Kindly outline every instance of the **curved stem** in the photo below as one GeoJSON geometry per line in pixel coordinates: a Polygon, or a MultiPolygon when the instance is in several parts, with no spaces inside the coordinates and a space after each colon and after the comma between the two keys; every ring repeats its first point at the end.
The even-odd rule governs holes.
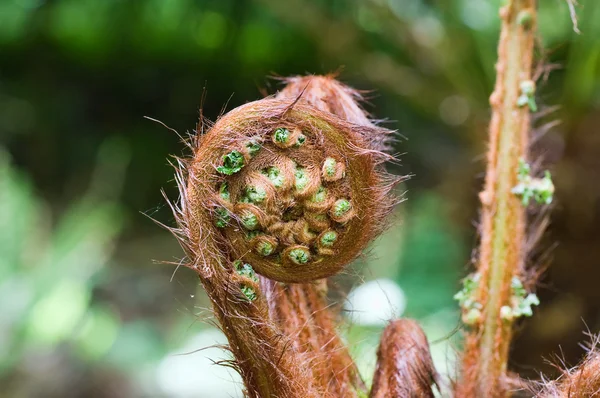
{"type": "Polygon", "coordinates": [[[239,372],[244,382],[247,396],[259,398],[264,397],[321,397],[322,393],[315,384],[306,356],[296,350],[289,337],[282,333],[278,326],[269,320],[267,298],[260,288],[257,279],[237,272],[218,238],[214,230],[211,216],[206,208],[198,205],[199,192],[207,187],[196,183],[197,171],[193,166],[188,168],[188,179],[183,178],[183,170],[179,169],[177,179],[182,199],[179,207],[172,207],[180,229],[172,229],[191,261],[187,266],[197,272],[209,298],[212,302],[214,314],[229,343],[229,347],[235,359],[232,364],[239,372]],[[241,286],[249,287],[255,295],[251,300],[244,296],[241,286]]]}

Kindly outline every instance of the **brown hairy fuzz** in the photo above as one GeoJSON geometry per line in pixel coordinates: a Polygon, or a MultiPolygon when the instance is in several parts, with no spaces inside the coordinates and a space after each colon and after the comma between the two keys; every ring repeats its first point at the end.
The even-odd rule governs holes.
{"type": "Polygon", "coordinates": [[[437,374],[434,368],[427,339],[421,328],[414,320],[406,319],[393,321],[386,327],[383,333],[377,354],[378,360],[370,397],[374,398],[397,397],[435,397],[431,386],[436,384],[437,374]]]}
{"type": "Polygon", "coordinates": [[[563,374],[556,380],[539,383],[536,390],[535,386],[531,389],[537,397],[546,398],[581,398],[596,397],[600,396],[600,352],[597,345],[600,341],[600,336],[592,336],[592,342],[588,348],[588,352],[583,361],[578,365],[570,369],[561,369],[563,374]]]}
{"type": "Polygon", "coordinates": [[[276,282],[310,282],[335,274],[356,257],[384,226],[384,218],[393,204],[389,192],[394,182],[382,169],[382,163],[390,157],[377,150],[373,143],[383,141],[384,130],[371,125],[356,125],[315,107],[298,98],[273,99],[269,98],[244,105],[226,114],[194,144],[194,158],[180,163],[178,178],[182,202],[174,209],[180,229],[174,230],[190,260],[189,267],[197,271],[211,301],[217,318],[228,340],[249,396],[271,397],[351,396],[344,392],[364,388],[355,367],[335,331],[333,317],[327,310],[324,295],[319,289],[280,285],[276,282]],[[326,373],[328,359],[316,352],[330,353],[337,364],[332,371],[326,373]],[[341,373],[342,364],[348,370],[341,373]]]}
{"type": "Polygon", "coordinates": [[[536,0],[511,0],[499,11],[502,22],[501,35],[498,47],[497,79],[494,91],[490,98],[492,117],[489,129],[490,140],[487,161],[485,188],[480,194],[482,206],[481,239],[476,273],[471,281],[476,287],[463,302],[463,319],[468,328],[463,356],[461,380],[456,384],[456,397],[503,397],[508,395],[505,383],[507,379],[507,360],[514,319],[511,310],[515,286],[520,289],[524,278],[526,217],[525,209],[519,197],[512,192],[518,181],[519,162],[527,160],[530,125],[530,111],[536,107],[533,102],[532,62],[536,28],[536,0]]]}
{"type": "Polygon", "coordinates": [[[284,80],[287,84],[285,88],[277,96],[281,98],[296,98],[301,97],[301,99],[321,110],[334,114],[349,122],[360,125],[372,126],[372,123],[365,112],[358,103],[362,98],[359,92],[343,84],[336,80],[334,75],[329,75],[325,76],[301,76],[291,77],[284,80]]]}
{"type": "Polygon", "coordinates": [[[549,398],[583,398],[596,397],[600,396],[600,353],[596,351],[590,353],[583,363],[572,369],[568,370],[561,378],[547,386],[546,391],[539,396],[549,398]]]}

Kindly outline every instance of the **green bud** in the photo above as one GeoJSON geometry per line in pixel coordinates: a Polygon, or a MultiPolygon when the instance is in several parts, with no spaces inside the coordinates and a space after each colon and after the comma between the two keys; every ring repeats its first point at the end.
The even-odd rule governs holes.
{"type": "Polygon", "coordinates": [[[533,18],[532,13],[528,10],[521,10],[517,16],[517,23],[522,26],[526,28],[530,28],[533,18]]]}
{"type": "Polygon", "coordinates": [[[509,306],[502,306],[500,309],[500,317],[501,319],[509,321],[514,319],[514,316],[512,308],[509,306]]]}
{"type": "Polygon", "coordinates": [[[244,166],[244,158],[242,154],[238,151],[235,150],[223,156],[223,165],[217,167],[217,172],[227,175],[231,175],[236,173],[240,171],[244,166]]]}
{"type": "Polygon", "coordinates": [[[323,169],[327,177],[334,177],[336,173],[336,160],[330,157],[326,158],[326,159],[324,163],[324,167],[323,169]]]}
{"type": "Polygon", "coordinates": [[[265,189],[259,186],[247,186],[244,193],[244,198],[242,198],[242,202],[247,203],[260,203],[264,201],[266,197],[266,193],[265,189]]]}
{"type": "Polygon", "coordinates": [[[322,246],[326,247],[330,247],[334,244],[338,237],[338,236],[337,232],[336,232],[332,230],[325,232],[321,237],[320,242],[322,246]]]}
{"type": "Polygon", "coordinates": [[[244,212],[240,218],[243,227],[249,230],[255,230],[259,225],[258,219],[257,219],[256,215],[249,211],[245,212],[244,212]]]}
{"type": "Polygon", "coordinates": [[[253,268],[250,264],[244,263],[240,260],[236,260],[233,264],[236,271],[239,275],[246,277],[254,281],[254,282],[258,282],[258,279],[253,268]]]}
{"type": "Polygon", "coordinates": [[[463,288],[458,292],[454,295],[454,299],[458,301],[459,305],[465,310],[469,310],[473,308],[477,309],[481,309],[481,304],[477,302],[474,298],[475,293],[479,285],[480,275],[479,273],[475,273],[469,275],[463,279],[463,288]]]}
{"type": "Polygon", "coordinates": [[[291,250],[288,255],[291,261],[297,264],[305,264],[309,262],[310,258],[310,254],[308,250],[304,248],[297,248],[292,250],[291,250]]]}
{"type": "Polygon", "coordinates": [[[338,199],[334,204],[333,209],[333,213],[335,217],[341,217],[348,212],[351,208],[351,204],[348,200],[344,199],[338,199]]]}
{"type": "Polygon", "coordinates": [[[478,309],[473,308],[465,313],[462,318],[463,322],[467,325],[473,325],[480,321],[482,318],[482,314],[480,310],[478,309]]]}
{"type": "Polygon", "coordinates": [[[215,211],[217,217],[215,223],[215,225],[219,228],[224,228],[228,226],[230,219],[230,215],[228,210],[222,207],[218,207],[215,211]]]}
{"type": "Polygon", "coordinates": [[[252,231],[248,231],[245,236],[245,238],[248,242],[249,241],[262,234],[262,233],[263,232],[254,230],[252,231]]]}
{"type": "Polygon", "coordinates": [[[266,257],[270,255],[274,252],[274,248],[275,249],[273,244],[267,241],[262,241],[257,244],[257,245],[256,249],[259,254],[266,257]]]}
{"type": "Polygon", "coordinates": [[[517,106],[519,107],[523,107],[528,104],[529,100],[529,98],[527,95],[523,94],[519,96],[517,100],[517,106]]]}
{"type": "Polygon", "coordinates": [[[244,296],[250,301],[252,301],[256,300],[257,296],[256,292],[255,291],[252,287],[246,285],[242,285],[241,287],[241,291],[244,296]]]}
{"type": "Polygon", "coordinates": [[[319,203],[324,202],[327,197],[327,191],[324,187],[320,186],[318,190],[313,196],[312,199],[311,197],[312,202],[319,203]]]}
{"type": "Polygon", "coordinates": [[[297,141],[295,145],[297,147],[301,146],[305,143],[306,139],[306,136],[302,134],[299,134],[297,138],[297,141]]]}
{"type": "Polygon", "coordinates": [[[522,158],[519,159],[518,175],[518,179],[522,181],[530,176],[531,169],[529,164],[522,158]]]}
{"type": "Polygon", "coordinates": [[[555,188],[550,174],[547,170],[543,178],[534,178],[530,176],[530,166],[521,159],[517,176],[519,183],[512,189],[512,193],[521,197],[521,200],[524,206],[527,206],[532,198],[539,204],[550,204],[553,199],[553,195],[555,188]]]}
{"type": "Polygon", "coordinates": [[[522,93],[526,95],[531,96],[535,93],[535,83],[531,80],[525,80],[520,83],[520,89],[522,93]]]}
{"type": "Polygon", "coordinates": [[[250,156],[253,157],[259,152],[261,148],[260,144],[259,144],[253,140],[247,143],[246,142],[246,147],[250,156]]]}
{"type": "Polygon", "coordinates": [[[532,112],[537,112],[537,105],[535,101],[535,83],[531,80],[525,80],[520,83],[520,87],[521,93],[517,100],[517,106],[523,107],[527,104],[532,112]]]}
{"type": "Polygon", "coordinates": [[[284,144],[288,142],[290,134],[289,130],[285,128],[277,128],[274,133],[274,138],[275,142],[284,144]]]}
{"type": "Polygon", "coordinates": [[[511,288],[513,292],[513,294],[518,295],[524,294],[525,292],[523,285],[519,277],[514,276],[511,280],[511,288]]]}
{"type": "Polygon", "coordinates": [[[219,194],[222,199],[226,201],[229,201],[230,199],[230,194],[228,190],[228,186],[227,182],[223,182],[225,183],[222,183],[219,189],[219,194]]]}
{"type": "Polygon", "coordinates": [[[260,172],[264,175],[267,176],[276,188],[280,188],[283,186],[284,182],[284,177],[279,168],[273,166],[267,168],[260,172]]]}
{"type": "Polygon", "coordinates": [[[327,221],[327,219],[328,219],[326,214],[316,214],[315,216],[314,214],[314,219],[318,221],[327,221]]]}
{"type": "Polygon", "coordinates": [[[309,180],[308,176],[304,168],[300,167],[297,167],[295,173],[295,186],[298,191],[302,191],[306,186],[308,184],[309,180]]]}

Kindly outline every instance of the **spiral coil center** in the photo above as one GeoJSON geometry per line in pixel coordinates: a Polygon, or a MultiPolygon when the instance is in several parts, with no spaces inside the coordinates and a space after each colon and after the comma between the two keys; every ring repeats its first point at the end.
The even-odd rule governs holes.
{"type": "Polygon", "coordinates": [[[267,137],[257,137],[244,143],[239,148],[222,155],[222,164],[215,168],[222,178],[215,190],[218,194],[220,205],[216,211],[216,223],[235,244],[255,256],[259,256],[280,264],[301,266],[310,262],[317,262],[336,253],[336,242],[345,229],[345,225],[355,214],[352,204],[351,189],[346,179],[346,168],[339,153],[323,153],[323,147],[319,147],[316,134],[310,131],[304,131],[297,126],[276,127],[267,137]]]}

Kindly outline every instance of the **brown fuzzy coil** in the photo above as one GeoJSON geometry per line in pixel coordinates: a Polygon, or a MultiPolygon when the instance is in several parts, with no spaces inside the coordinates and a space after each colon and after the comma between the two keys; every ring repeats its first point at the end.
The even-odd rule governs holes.
{"type": "Polygon", "coordinates": [[[421,328],[414,320],[406,319],[400,319],[391,322],[385,329],[383,333],[377,355],[378,357],[377,365],[370,397],[375,398],[400,397],[434,397],[432,386],[436,384],[437,374],[434,368],[427,339],[421,328]]]}
{"type": "Polygon", "coordinates": [[[224,116],[200,139],[189,173],[188,203],[195,203],[191,216],[201,219],[211,219],[223,252],[252,265],[256,272],[277,281],[290,282],[306,282],[333,275],[356,257],[383,227],[383,219],[393,203],[388,194],[393,184],[383,171],[381,163],[389,157],[377,150],[373,143],[382,141],[383,130],[371,125],[356,125],[343,120],[332,114],[318,110],[305,102],[287,99],[265,99],[247,104],[233,110],[224,116]]]}

